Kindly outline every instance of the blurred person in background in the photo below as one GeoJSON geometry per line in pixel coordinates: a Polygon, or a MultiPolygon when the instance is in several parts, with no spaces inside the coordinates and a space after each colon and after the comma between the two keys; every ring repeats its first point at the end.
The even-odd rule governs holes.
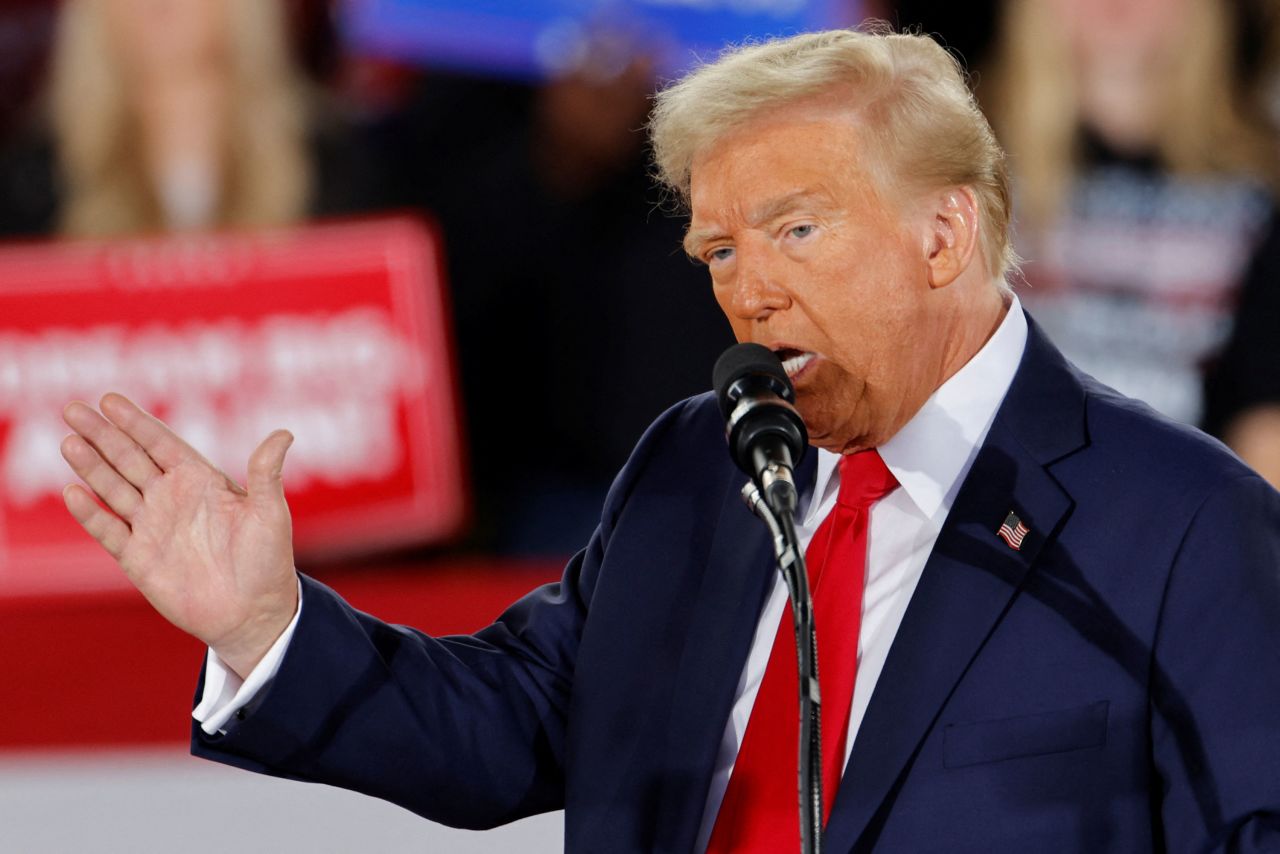
{"type": "Polygon", "coordinates": [[[352,149],[352,139],[327,103],[306,82],[290,53],[287,8],[276,0],[65,0],[57,17],[46,98],[39,120],[6,152],[3,174],[6,213],[0,214],[0,232],[95,237],[227,227],[260,227],[290,224],[309,216],[355,211],[370,204],[368,166],[352,149]]]}
{"type": "MultiPolygon", "coordinates": [[[[1280,253],[1262,250],[1256,254],[1249,274],[1245,277],[1231,337],[1206,388],[1209,412],[1218,417],[1207,426],[1220,431],[1231,446],[1275,483],[1280,482],[1280,390],[1280,358],[1277,354],[1277,341],[1280,337],[1280,253]]],[[[1249,96],[1248,107],[1267,117],[1273,127],[1280,126],[1280,6],[1270,0],[1243,0],[1240,31],[1246,51],[1241,56],[1249,96]]],[[[1273,217],[1266,245],[1273,247],[1280,242],[1280,217],[1273,217]]]]}
{"type": "Polygon", "coordinates": [[[595,35],[572,61],[537,83],[519,83],[429,71],[416,78],[405,100],[377,129],[379,156],[396,180],[387,194],[395,204],[433,212],[440,222],[446,246],[468,426],[477,508],[475,544],[510,554],[571,554],[590,536],[611,479],[651,420],[678,400],[707,389],[715,357],[734,340],[706,285],[705,274],[678,251],[684,224],[663,211],[663,199],[651,182],[643,129],[657,75],[643,45],[614,33],[595,35]]]}
{"type": "Polygon", "coordinates": [[[1274,483],[1280,483],[1280,375],[1280,226],[1275,218],[1280,149],[1265,116],[1249,98],[1237,59],[1237,5],[1218,0],[1006,0],[992,66],[977,88],[1009,155],[1018,199],[1017,245],[1026,262],[1024,301],[1070,358],[1101,380],[1181,421],[1198,424],[1223,438],[1274,483]]]}

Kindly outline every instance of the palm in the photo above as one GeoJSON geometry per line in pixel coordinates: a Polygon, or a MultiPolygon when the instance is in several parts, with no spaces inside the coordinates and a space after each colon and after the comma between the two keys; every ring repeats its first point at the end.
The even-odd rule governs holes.
{"type": "Polygon", "coordinates": [[[82,403],[67,407],[66,421],[78,432],[63,443],[63,455],[111,512],[103,509],[80,487],[67,488],[67,508],[117,561],[130,579],[165,618],[209,644],[237,670],[251,666],[292,616],[296,603],[289,514],[279,483],[279,469],[291,437],[279,431],[268,438],[250,460],[250,491],[241,488],[160,423],[123,398],[110,395],[101,402],[106,419],[82,403]]]}
{"type": "MultiPolygon", "coordinates": [[[[244,601],[281,573],[280,557],[289,551],[289,519],[286,511],[281,518],[263,519],[243,492],[232,487],[225,477],[213,469],[193,462],[166,473],[146,491],[143,509],[134,517],[131,534],[118,560],[130,577],[149,578],[142,591],[172,623],[208,641],[222,636],[244,617],[238,611],[244,601]],[[159,578],[146,572],[149,567],[168,567],[172,570],[159,578]]],[[[282,568],[291,574],[291,559],[282,568]]]]}

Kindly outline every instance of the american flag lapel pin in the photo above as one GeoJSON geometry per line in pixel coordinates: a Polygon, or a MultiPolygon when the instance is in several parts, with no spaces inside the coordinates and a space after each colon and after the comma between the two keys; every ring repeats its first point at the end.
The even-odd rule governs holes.
{"type": "Polygon", "coordinates": [[[1010,547],[1016,551],[1020,550],[1024,540],[1030,530],[1022,520],[1011,510],[996,533],[1010,547]]]}

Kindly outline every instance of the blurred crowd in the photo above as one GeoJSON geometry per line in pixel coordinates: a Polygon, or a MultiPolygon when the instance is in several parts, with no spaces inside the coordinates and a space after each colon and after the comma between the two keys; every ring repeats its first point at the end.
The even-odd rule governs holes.
{"type": "MultiPolygon", "coordinates": [[[[706,274],[679,251],[683,225],[649,181],[643,124],[659,75],[644,45],[603,38],[552,79],[534,82],[399,63],[344,51],[330,0],[11,0],[0,8],[0,238],[107,236],[270,226],[388,210],[416,212],[436,223],[444,240],[477,511],[472,547],[512,553],[565,553],[584,543],[611,478],[648,423],[670,404],[709,387],[711,364],[732,338],[713,301],[706,274]]],[[[1016,243],[1023,262],[1014,290],[1068,356],[1102,381],[1218,436],[1280,485],[1280,41],[1280,7],[1271,0],[981,0],[965,3],[862,2],[861,12],[936,34],[972,70],[974,89],[1008,151],[1015,185],[1016,243]]]]}

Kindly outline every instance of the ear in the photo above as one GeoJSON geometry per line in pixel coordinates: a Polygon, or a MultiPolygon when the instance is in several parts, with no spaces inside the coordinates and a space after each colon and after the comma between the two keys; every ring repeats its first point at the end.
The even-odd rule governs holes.
{"type": "Polygon", "coordinates": [[[972,190],[966,186],[946,189],[931,200],[932,207],[926,233],[926,260],[929,284],[933,288],[946,287],[957,279],[969,266],[976,251],[979,238],[977,200],[972,190]]]}

